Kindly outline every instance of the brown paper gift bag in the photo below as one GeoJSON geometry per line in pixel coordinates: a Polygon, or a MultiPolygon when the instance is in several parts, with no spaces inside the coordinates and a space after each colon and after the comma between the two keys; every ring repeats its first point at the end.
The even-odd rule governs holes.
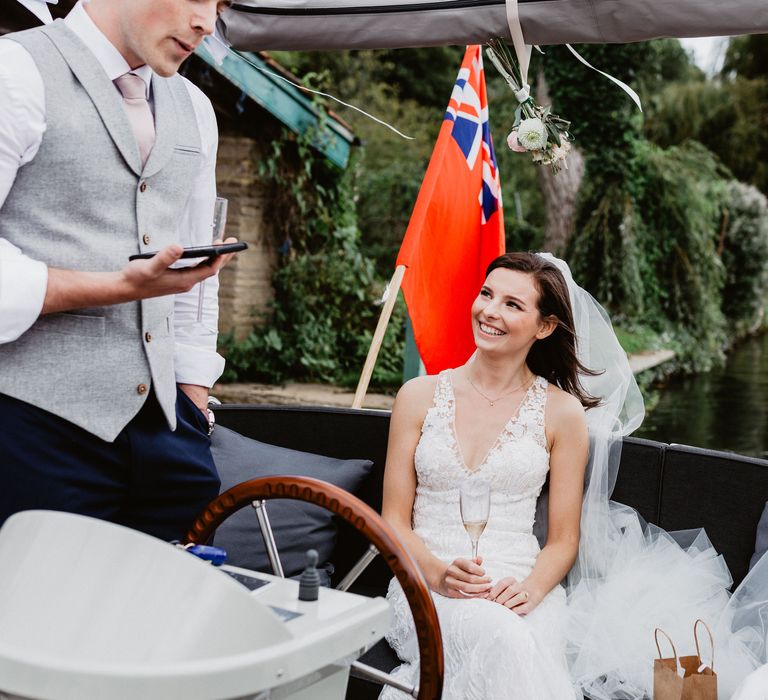
{"type": "Polygon", "coordinates": [[[717,677],[714,671],[714,641],[710,630],[704,621],[699,619],[694,624],[694,638],[696,646],[696,655],[679,657],[671,638],[662,630],[656,627],[655,638],[659,658],[654,661],[654,700],[717,700],[717,677]],[[709,635],[712,651],[709,665],[702,663],[698,633],[698,624],[703,625],[709,635]],[[660,632],[666,637],[672,648],[674,656],[670,658],[662,658],[658,636],[660,632]]]}

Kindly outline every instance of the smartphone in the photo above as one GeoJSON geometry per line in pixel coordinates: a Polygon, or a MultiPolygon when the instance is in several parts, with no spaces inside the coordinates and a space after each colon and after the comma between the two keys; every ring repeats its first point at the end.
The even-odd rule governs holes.
{"type": "MultiPolygon", "coordinates": [[[[239,252],[247,249],[248,246],[246,242],[239,241],[235,243],[226,243],[215,245],[184,248],[181,258],[211,258],[219,255],[239,252]]],[[[156,255],[158,251],[129,255],[129,261],[140,259],[150,259],[156,255]]]]}

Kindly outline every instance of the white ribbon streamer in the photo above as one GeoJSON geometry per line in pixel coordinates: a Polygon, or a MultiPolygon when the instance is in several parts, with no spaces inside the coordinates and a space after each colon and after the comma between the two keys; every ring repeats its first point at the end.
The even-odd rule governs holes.
{"type": "Polygon", "coordinates": [[[612,81],[628,94],[641,112],[643,111],[640,99],[636,92],[627,84],[605,72],[598,69],[593,66],[582,57],[570,44],[565,44],[570,51],[581,63],[612,81]]]}
{"type": "Polygon", "coordinates": [[[216,32],[208,37],[212,41],[204,44],[206,49],[216,61],[218,65],[222,65],[225,54],[218,50],[214,53],[211,49],[211,44],[218,42],[221,46],[225,47],[229,55],[244,61],[257,70],[271,76],[290,84],[303,91],[325,97],[362,114],[377,123],[389,129],[399,136],[407,140],[414,140],[414,138],[403,133],[390,124],[351,104],[347,103],[332,95],[324,92],[308,88],[272,71],[262,68],[237,51],[233,50],[229,44],[216,32]]]}
{"type": "MultiPolygon", "coordinates": [[[[525,44],[520,21],[518,7],[518,0],[506,0],[505,5],[507,19],[513,44],[520,68],[522,89],[519,94],[515,93],[516,98],[521,102],[526,101],[519,97],[528,86],[527,78],[532,46],[525,44]]],[[[570,44],[566,44],[567,48],[581,63],[615,83],[631,98],[641,112],[643,111],[640,99],[636,92],[627,84],[605,72],[598,69],[586,61],[570,44]]]]}
{"type": "Polygon", "coordinates": [[[518,0],[506,0],[505,7],[507,20],[513,44],[517,57],[520,69],[521,86],[528,86],[528,73],[532,46],[525,44],[519,17],[518,4],[518,0]]]}

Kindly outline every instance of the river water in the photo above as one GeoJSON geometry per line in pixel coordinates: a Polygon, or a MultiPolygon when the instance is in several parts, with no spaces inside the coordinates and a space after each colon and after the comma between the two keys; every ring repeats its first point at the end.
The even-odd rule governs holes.
{"type": "Polygon", "coordinates": [[[713,449],[733,451],[745,455],[768,458],[768,332],[739,344],[731,353],[724,367],[700,375],[672,379],[662,388],[658,404],[646,418],[642,426],[632,435],[663,442],[684,444],[713,449]]]}

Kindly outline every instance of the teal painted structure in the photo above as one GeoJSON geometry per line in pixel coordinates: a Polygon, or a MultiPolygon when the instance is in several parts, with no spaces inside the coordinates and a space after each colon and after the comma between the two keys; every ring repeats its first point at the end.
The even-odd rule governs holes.
{"type": "Polygon", "coordinates": [[[418,348],[415,341],[413,327],[409,316],[406,316],[406,337],[404,353],[403,383],[413,378],[418,376],[422,376],[427,373],[419,354],[418,348]]]}
{"type": "Polygon", "coordinates": [[[260,106],[297,134],[303,134],[312,129],[315,133],[311,143],[338,167],[344,169],[348,165],[351,148],[355,140],[354,134],[341,123],[318,109],[300,89],[274,75],[275,71],[257,54],[244,52],[242,57],[231,52],[224,57],[223,62],[220,66],[202,43],[195,52],[198,56],[260,106]]]}

